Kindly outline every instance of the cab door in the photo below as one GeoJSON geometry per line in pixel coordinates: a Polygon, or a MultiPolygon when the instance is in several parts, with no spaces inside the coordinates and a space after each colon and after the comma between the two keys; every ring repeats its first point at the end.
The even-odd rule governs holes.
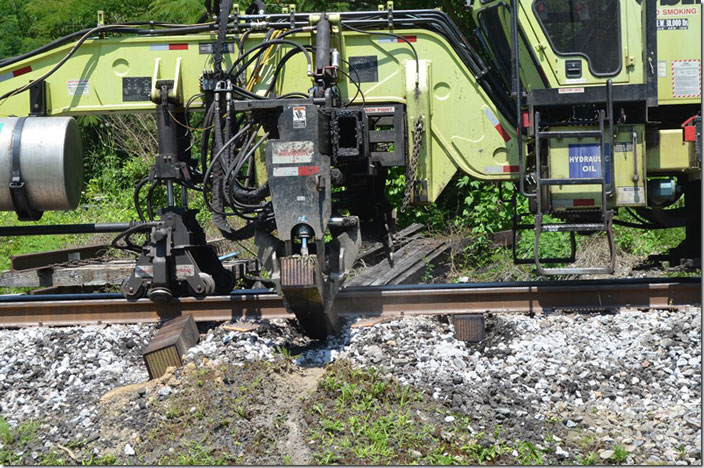
{"type": "Polygon", "coordinates": [[[541,66],[556,79],[558,86],[603,84],[610,78],[614,83],[635,84],[643,82],[642,4],[635,0],[531,0],[522,4],[524,8],[529,6],[532,27],[538,40],[534,47],[540,51],[541,66]]]}

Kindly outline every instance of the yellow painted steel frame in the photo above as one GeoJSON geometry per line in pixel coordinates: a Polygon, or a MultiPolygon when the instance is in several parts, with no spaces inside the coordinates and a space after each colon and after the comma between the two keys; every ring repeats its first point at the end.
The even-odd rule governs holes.
{"type": "MultiPolygon", "coordinates": [[[[407,106],[408,147],[412,148],[414,124],[420,115],[425,123],[417,177],[428,181],[428,201],[433,203],[457,170],[486,181],[509,180],[517,175],[517,154],[515,130],[499,112],[443,36],[421,29],[411,29],[395,32],[414,38],[419,60],[418,88],[416,89],[416,60],[407,44],[389,40],[388,36],[341,31],[334,27],[331,46],[338,48],[344,60],[360,56],[375,56],[378,64],[378,81],[360,83],[366,105],[401,103],[407,106]]],[[[157,79],[175,79],[182,103],[200,92],[199,79],[204,69],[212,68],[210,50],[216,38],[210,34],[165,37],[110,37],[87,40],[66,63],[47,79],[47,115],[73,115],[142,112],[154,112],[156,106],[148,100],[132,101],[123,99],[123,82],[129,78],[151,78],[152,87],[157,79]]],[[[58,62],[71,48],[68,44],[0,70],[0,77],[23,73],[0,82],[0,95],[39,78],[58,62]]],[[[306,93],[312,82],[306,73],[305,57],[298,53],[287,63],[278,79],[275,90],[279,94],[297,91],[306,93]]],[[[0,103],[0,115],[27,115],[29,110],[29,92],[23,92],[0,103]]],[[[284,44],[260,71],[261,78],[252,89],[261,95],[269,85],[276,65],[290,47],[284,44]]],[[[337,82],[344,102],[353,98],[358,88],[345,76],[337,82]]],[[[286,36],[302,44],[315,44],[308,32],[286,36]]],[[[245,50],[261,42],[263,34],[250,34],[246,41],[245,50]]],[[[237,52],[225,56],[224,63],[229,67],[237,52]]],[[[342,68],[354,78],[354,74],[343,61],[342,68]]],[[[357,96],[353,104],[362,104],[362,96],[357,96]]],[[[197,108],[203,104],[197,99],[192,107],[197,108]]],[[[235,42],[237,38],[229,36],[228,41],[235,42]]]]}

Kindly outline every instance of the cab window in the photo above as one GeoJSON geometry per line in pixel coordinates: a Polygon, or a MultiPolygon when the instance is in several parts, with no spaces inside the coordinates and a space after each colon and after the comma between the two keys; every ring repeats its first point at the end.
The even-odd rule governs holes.
{"type": "Polygon", "coordinates": [[[619,0],[536,0],[533,4],[533,11],[555,52],[560,55],[581,55],[586,58],[591,73],[596,76],[609,76],[617,74],[621,68],[621,42],[619,4],[619,0]]]}

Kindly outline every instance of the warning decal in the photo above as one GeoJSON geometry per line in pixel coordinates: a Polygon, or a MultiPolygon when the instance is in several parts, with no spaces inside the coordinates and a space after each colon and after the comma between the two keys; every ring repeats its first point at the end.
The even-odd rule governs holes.
{"type": "Polygon", "coordinates": [[[273,176],[276,177],[302,176],[306,176],[315,175],[320,173],[320,166],[294,166],[292,167],[277,167],[273,168],[273,176]]]}
{"type": "Polygon", "coordinates": [[[667,61],[665,60],[659,60],[657,61],[658,69],[658,76],[659,78],[663,78],[667,77],[667,61]]]}
{"type": "Polygon", "coordinates": [[[292,142],[277,142],[273,143],[272,154],[272,158],[273,164],[293,164],[308,163],[312,162],[314,151],[314,145],[312,141],[296,141],[292,142]]]}
{"type": "Polygon", "coordinates": [[[701,79],[700,60],[674,60],[672,63],[672,76],[673,98],[695,98],[700,96],[701,92],[701,79]]]}
{"type": "Polygon", "coordinates": [[[306,107],[293,107],[292,109],[293,129],[301,129],[306,128],[307,123],[306,112],[306,107]]]}
{"type": "Polygon", "coordinates": [[[68,80],[67,85],[68,95],[72,96],[77,95],[89,95],[89,80],[85,79],[85,80],[78,79],[80,80],[68,80]]]}

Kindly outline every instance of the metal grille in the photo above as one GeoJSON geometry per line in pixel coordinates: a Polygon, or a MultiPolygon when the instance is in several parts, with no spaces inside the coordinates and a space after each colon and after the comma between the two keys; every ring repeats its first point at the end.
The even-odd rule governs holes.
{"type": "Polygon", "coordinates": [[[474,343],[479,342],[485,338],[485,320],[483,314],[468,314],[464,315],[458,315],[454,316],[455,335],[458,340],[474,343]]]}

